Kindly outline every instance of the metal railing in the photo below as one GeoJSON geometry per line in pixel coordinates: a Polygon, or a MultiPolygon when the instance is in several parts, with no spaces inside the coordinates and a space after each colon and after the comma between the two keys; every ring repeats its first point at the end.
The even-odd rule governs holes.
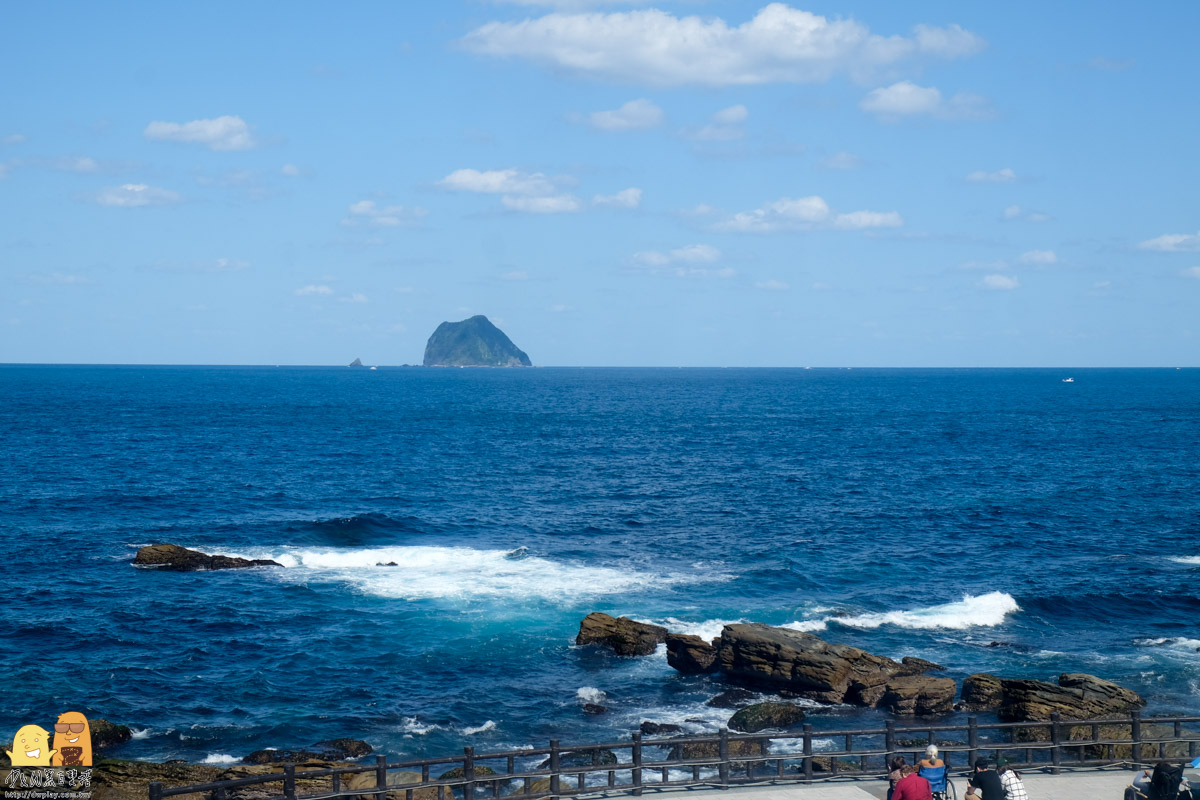
{"type": "Polygon", "coordinates": [[[375,764],[308,770],[285,764],[281,772],[182,787],[149,786],[149,800],[203,794],[214,800],[327,800],[342,798],[369,800],[535,800],[539,798],[623,793],[641,797],[643,790],[704,785],[721,788],[760,782],[808,782],[841,778],[879,778],[887,773],[886,763],[895,755],[909,756],[913,764],[928,744],[936,744],[951,774],[966,774],[976,758],[1005,756],[1014,768],[1059,771],[1070,768],[1144,764],[1162,759],[1191,760],[1200,752],[1200,732],[1183,726],[1200,722],[1200,717],[1159,717],[1143,719],[1137,711],[1126,717],[1083,721],[1061,720],[1056,713],[1049,722],[983,723],[971,715],[965,725],[925,725],[898,727],[890,721],[883,730],[815,730],[807,723],[799,733],[733,734],[723,727],[717,736],[686,736],[648,739],[636,732],[629,740],[562,747],[556,739],[547,748],[478,754],[469,746],[459,756],[392,762],[379,755],[375,764]]]}

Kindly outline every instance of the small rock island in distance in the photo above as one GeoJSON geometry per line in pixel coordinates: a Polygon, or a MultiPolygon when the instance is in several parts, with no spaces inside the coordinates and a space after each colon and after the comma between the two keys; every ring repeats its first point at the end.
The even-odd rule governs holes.
{"type": "Polygon", "coordinates": [[[470,366],[503,367],[532,366],[529,357],[483,315],[477,315],[459,322],[442,322],[428,340],[423,361],[424,366],[470,366]]]}

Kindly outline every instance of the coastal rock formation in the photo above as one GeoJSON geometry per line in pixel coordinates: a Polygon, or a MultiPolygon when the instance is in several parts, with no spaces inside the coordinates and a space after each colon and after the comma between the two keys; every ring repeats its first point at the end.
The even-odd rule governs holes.
{"type": "Polygon", "coordinates": [[[665,736],[680,733],[684,730],[680,725],[666,723],[657,723],[650,721],[643,721],[640,726],[639,730],[643,735],[652,736],[665,736]]]}
{"type": "Polygon", "coordinates": [[[847,645],[831,644],[809,633],[755,623],[727,625],[722,631],[717,658],[721,670],[728,678],[758,686],[766,686],[825,703],[845,703],[875,707],[883,696],[887,682],[905,671],[900,663],[847,645]]]}
{"type": "Polygon", "coordinates": [[[365,367],[359,358],[355,358],[353,362],[352,362],[347,366],[351,367],[365,367]]]}
{"type": "Polygon", "coordinates": [[[1134,709],[1144,707],[1145,701],[1138,694],[1115,683],[1084,673],[1064,673],[1059,676],[1058,687],[1045,681],[1001,679],[1002,701],[996,713],[1002,721],[1048,721],[1052,712],[1058,712],[1063,719],[1070,720],[1100,719],[1125,714],[1134,709]]]}
{"type": "Polygon", "coordinates": [[[103,718],[88,720],[93,749],[106,749],[130,741],[132,734],[130,728],[124,725],[115,724],[103,718]]]}
{"type": "Polygon", "coordinates": [[[902,674],[915,675],[919,675],[934,671],[943,671],[947,668],[943,666],[917,657],[906,656],[901,659],[902,674]]]}
{"type": "Polygon", "coordinates": [[[614,618],[610,615],[599,612],[594,612],[581,621],[576,641],[578,645],[598,644],[609,647],[618,655],[628,656],[635,655],[647,655],[654,652],[658,644],[665,641],[668,631],[662,627],[634,621],[626,617],[614,618]]]}
{"type": "Polygon", "coordinates": [[[785,730],[801,723],[805,718],[804,710],[793,704],[773,702],[765,702],[748,706],[735,713],[728,722],[728,727],[733,730],[749,733],[755,733],[765,729],[778,729],[785,730]]]}
{"type": "Polygon", "coordinates": [[[262,559],[252,560],[221,555],[211,555],[172,544],[157,544],[140,548],[133,562],[135,566],[148,567],[168,571],[200,571],[267,566],[283,566],[274,560],[262,559]]]}
{"type": "Polygon", "coordinates": [[[668,664],[682,674],[699,674],[713,672],[720,668],[717,659],[718,648],[698,636],[685,634],[668,633],[666,639],[668,664]]]}
{"type": "MultiPolygon", "coordinates": [[[[169,787],[202,784],[218,780],[222,772],[221,768],[212,766],[182,763],[159,764],[149,762],[104,759],[95,762],[92,772],[92,800],[144,800],[148,797],[149,783],[157,781],[169,787]]],[[[205,796],[200,794],[180,795],[181,800],[204,800],[205,796]]]]}
{"type": "Polygon", "coordinates": [[[754,692],[745,689],[733,688],[721,693],[706,701],[706,705],[717,708],[737,709],[751,705],[757,696],[754,692]]]}
{"type": "Polygon", "coordinates": [[[478,366],[499,367],[532,366],[529,357],[483,315],[477,315],[459,322],[442,322],[428,340],[423,361],[425,366],[478,366]]]}
{"type": "Polygon", "coordinates": [[[934,677],[923,675],[901,675],[888,681],[878,705],[898,715],[917,716],[929,716],[951,713],[957,688],[954,679],[934,677]]]}
{"type": "Polygon", "coordinates": [[[367,742],[349,738],[340,738],[316,743],[313,747],[318,748],[318,751],[265,749],[252,752],[242,759],[244,764],[301,763],[312,761],[328,761],[335,760],[342,761],[368,755],[374,750],[367,742]]]}
{"type": "MultiPolygon", "coordinates": [[[[591,766],[605,766],[618,764],[619,760],[613,751],[606,748],[591,748],[560,753],[559,763],[561,768],[577,768],[591,766]]],[[[547,769],[551,765],[548,757],[539,764],[538,769],[547,769]]]]}
{"type": "MultiPolygon", "coordinates": [[[[386,795],[387,800],[406,800],[406,790],[402,789],[405,785],[422,782],[421,773],[396,770],[388,770],[386,781],[388,787],[396,787],[396,791],[389,791],[386,795]]],[[[343,787],[350,790],[363,791],[376,788],[376,773],[372,770],[343,778],[343,787]]],[[[413,790],[413,800],[438,800],[438,787],[425,787],[425,788],[413,790]]],[[[358,800],[382,800],[378,794],[362,794],[357,796],[358,800]]],[[[323,789],[328,790],[328,783],[323,789]]]]}
{"type": "Polygon", "coordinates": [[[962,709],[968,711],[985,711],[998,709],[1003,701],[1003,693],[1001,680],[994,675],[987,673],[975,673],[964,679],[961,693],[962,709]]]}

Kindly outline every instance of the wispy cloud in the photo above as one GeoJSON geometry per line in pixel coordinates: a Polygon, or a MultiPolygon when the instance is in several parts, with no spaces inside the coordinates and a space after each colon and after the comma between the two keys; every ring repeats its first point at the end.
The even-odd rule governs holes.
{"type": "Polygon", "coordinates": [[[23,143],[26,141],[26,137],[22,134],[14,133],[1,138],[0,139],[0,144],[5,145],[14,145],[23,143]]]}
{"type": "Polygon", "coordinates": [[[137,207],[170,205],[182,202],[182,196],[173,191],[144,184],[125,184],[104,189],[94,197],[94,202],[100,205],[110,207],[137,207]]]}
{"type": "Polygon", "coordinates": [[[713,263],[720,259],[721,253],[718,249],[706,244],[691,244],[665,252],[654,250],[638,252],[633,256],[633,260],[640,264],[653,267],[664,266],[675,263],[713,263]]]}
{"type": "Polygon", "coordinates": [[[894,122],[904,118],[924,115],[945,120],[972,120],[989,118],[993,114],[989,101],[982,96],[967,92],[960,92],[946,99],[937,87],[922,87],[909,81],[901,81],[888,86],[875,89],[868,93],[860,102],[860,109],[874,114],[882,120],[894,122]]]}
{"type": "Polygon", "coordinates": [[[1000,274],[992,274],[984,277],[979,284],[982,288],[989,290],[1013,290],[1019,288],[1020,284],[1018,279],[1012,276],[1000,274]]]}
{"type": "Polygon", "coordinates": [[[349,215],[342,223],[352,225],[361,222],[380,227],[417,227],[428,213],[425,209],[418,207],[408,207],[399,205],[379,206],[372,200],[363,200],[352,204],[349,208],[349,215]]]}
{"type": "Polygon", "coordinates": [[[763,233],[820,229],[857,230],[885,227],[900,227],[904,221],[898,212],[857,211],[845,213],[834,213],[825,200],[818,195],[794,199],[785,197],[751,211],[740,212],[717,223],[713,229],[726,232],[744,232],[763,233]]]}
{"type": "Polygon", "coordinates": [[[739,104],[724,109],[714,114],[707,125],[697,130],[686,130],[682,133],[687,138],[699,141],[732,141],[742,138],[745,132],[741,124],[748,118],[749,112],[745,106],[739,104]]]}
{"type": "Polygon", "coordinates": [[[1086,64],[1089,68],[1100,71],[1111,72],[1121,72],[1129,70],[1134,67],[1136,62],[1132,59],[1114,59],[1098,56],[1089,60],[1086,64]]]}
{"type": "Polygon", "coordinates": [[[329,296],[334,293],[333,289],[326,285],[308,285],[298,288],[293,292],[297,296],[329,296]]]}
{"type": "Polygon", "coordinates": [[[576,212],[582,207],[578,198],[569,194],[548,196],[512,196],[506,195],[501,198],[501,203],[508,209],[528,213],[547,214],[576,212]]]}
{"type": "Polygon", "coordinates": [[[640,204],[642,197],[642,189],[635,187],[631,187],[611,195],[594,195],[593,204],[598,207],[608,207],[630,209],[637,208],[640,204]]]}
{"type": "Polygon", "coordinates": [[[768,291],[786,291],[790,289],[790,284],[774,279],[754,283],[756,288],[768,291]]]}
{"type": "Polygon", "coordinates": [[[1006,207],[1003,211],[1003,218],[1006,220],[1017,220],[1035,223],[1042,223],[1050,220],[1050,216],[1040,212],[1024,211],[1021,206],[1015,204],[1006,207]]]}
{"type": "Polygon", "coordinates": [[[257,145],[246,122],[239,117],[227,115],[211,119],[203,119],[182,123],[158,121],[151,122],[144,131],[145,138],[156,141],[167,141],[200,144],[214,151],[242,151],[252,149],[257,145]]]}
{"type": "Polygon", "coordinates": [[[847,152],[839,152],[823,158],[818,162],[820,166],[826,169],[839,170],[850,170],[862,167],[865,163],[862,158],[847,152]]]}
{"type": "Polygon", "coordinates": [[[1200,231],[1195,234],[1167,234],[1142,242],[1138,245],[1140,249],[1167,252],[1187,252],[1200,251],[1200,231]]]}
{"type": "Polygon", "coordinates": [[[1056,253],[1052,250],[1031,250],[1021,254],[1020,259],[1022,263],[1038,265],[1050,265],[1058,263],[1058,258],[1056,253]]]}
{"type": "Polygon", "coordinates": [[[611,132],[639,131],[652,129],[661,125],[665,119],[664,111],[648,99],[640,98],[626,103],[616,110],[593,112],[587,116],[588,124],[595,129],[611,132]]]}
{"type": "Polygon", "coordinates": [[[991,172],[984,170],[977,170],[970,173],[965,177],[968,182],[983,183],[1011,183],[1017,180],[1016,173],[1010,168],[1005,168],[991,172]]]}
{"type": "Polygon", "coordinates": [[[513,168],[501,170],[491,170],[459,169],[437,182],[437,186],[449,190],[479,193],[538,195],[547,195],[556,192],[556,185],[542,173],[527,173],[513,168]]]}
{"type": "Polygon", "coordinates": [[[1200,266],[1192,266],[1194,267],[1187,268],[1181,271],[1182,276],[1196,279],[1200,279],[1200,266]]]}
{"type": "Polygon", "coordinates": [[[871,33],[868,27],[851,19],[832,19],[772,2],[743,24],[733,25],[718,17],[678,16],[655,8],[618,13],[554,13],[535,19],[510,22],[492,21],[466,34],[459,45],[480,55],[518,58],[602,80],[648,86],[726,86],[780,83],[820,83],[842,72],[862,81],[883,68],[928,58],[956,59],[974,54],[987,46],[983,39],[955,24],[944,27],[918,25],[909,36],[883,36],[871,33]]]}

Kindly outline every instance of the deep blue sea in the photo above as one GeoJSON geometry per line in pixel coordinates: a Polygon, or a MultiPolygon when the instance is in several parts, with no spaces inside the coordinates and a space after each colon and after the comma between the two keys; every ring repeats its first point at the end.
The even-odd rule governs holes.
{"type": "MultiPolygon", "coordinates": [[[[711,637],[732,620],[790,625],[895,658],[914,655],[940,662],[955,679],[979,671],[1052,680],[1062,671],[1086,671],[1129,685],[1149,698],[1147,713],[1200,710],[1200,370],[1076,370],[408,369],[0,366],[0,675],[0,734],[71,709],[131,725],[137,737],[118,753],[126,757],[228,762],[254,750],[353,735],[396,757],[500,749],[558,738],[565,743],[624,739],[645,719],[711,731],[730,714],[703,704],[723,688],[717,678],[676,675],[662,654],[625,659],[572,644],[581,617],[597,609],[711,637]],[[210,552],[277,559],[287,568],[168,574],[130,565],[138,546],[167,541],[210,552]],[[598,701],[610,712],[589,717],[581,705],[598,701]]],[[[837,707],[811,710],[817,727],[882,721],[881,713],[837,707]]]]}

